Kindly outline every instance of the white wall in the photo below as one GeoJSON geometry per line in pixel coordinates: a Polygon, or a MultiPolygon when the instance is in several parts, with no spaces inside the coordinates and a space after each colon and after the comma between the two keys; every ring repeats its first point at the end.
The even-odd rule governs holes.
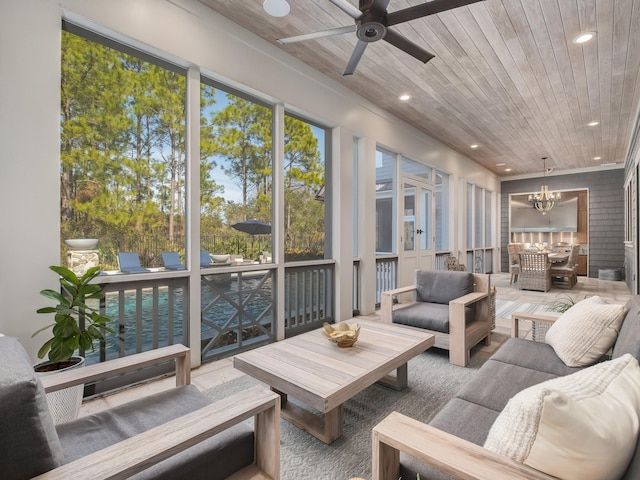
{"type": "MultiPolygon", "coordinates": [[[[0,143],[2,218],[2,233],[0,243],[0,300],[3,311],[0,321],[0,332],[20,337],[31,353],[42,343],[40,338],[32,340],[29,335],[46,321],[36,316],[35,309],[44,304],[38,290],[55,286],[55,276],[45,268],[59,262],[59,77],[60,20],[62,15],[132,44],[177,60],[186,67],[194,65],[219,80],[272,101],[282,102],[289,108],[331,127],[341,126],[348,131],[451,173],[453,186],[461,176],[495,192],[501,191],[499,179],[481,167],[400,121],[276,48],[215,14],[195,0],[174,0],[170,3],[158,0],[29,0],[0,0],[0,143]]],[[[368,148],[365,169],[370,172],[375,170],[375,153],[368,148]]],[[[352,158],[333,160],[351,166],[352,158]]],[[[375,221],[367,226],[375,228],[375,221]]]]}

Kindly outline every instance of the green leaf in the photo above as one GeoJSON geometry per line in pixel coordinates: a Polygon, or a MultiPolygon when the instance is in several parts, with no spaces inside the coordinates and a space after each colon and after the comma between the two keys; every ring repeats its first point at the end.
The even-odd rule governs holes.
{"type": "Polygon", "coordinates": [[[47,353],[51,348],[52,343],[56,339],[52,338],[51,339],[44,343],[42,347],[39,350],[37,355],[40,359],[44,358],[47,353]]]}
{"type": "Polygon", "coordinates": [[[36,332],[32,334],[31,338],[35,337],[38,334],[43,331],[48,330],[56,324],[54,323],[41,328],[36,331],[36,332]]]}
{"type": "Polygon", "coordinates": [[[53,338],[51,344],[51,348],[49,352],[49,361],[56,362],[68,360],[74,353],[76,349],[72,349],[66,346],[64,342],[57,338],[53,338]]]}
{"type": "Polygon", "coordinates": [[[80,282],[77,276],[74,272],[67,268],[62,266],[50,266],[49,268],[56,273],[65,280],[69,282],[74,285],[79,285],[80,282]]]}
{"type": "Polygon", "coordinates": [[[45,289],[40,292],[40,294],[46,297],[57,301],[65,305],[71,305],[71,301],[67,298],[60,294],[60,293],[50,289],[45,289]]]}

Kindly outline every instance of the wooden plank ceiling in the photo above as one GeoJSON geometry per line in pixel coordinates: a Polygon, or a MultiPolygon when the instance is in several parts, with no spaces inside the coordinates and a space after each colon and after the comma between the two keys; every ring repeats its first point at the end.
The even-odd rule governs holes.
{"type": "MultiPolygon", "coordinates": [[[[199,0],[204,4],[419,129],[505,178],[514,175],[529,175],[543,172],[543,157],[548,157],[546,165],[559,171],[577,168],[599,168],[601,164],[624,163],[640,99],[640,0],[488,0],[390,27],[436,55],[425,65],[384,41],[369,44],[354,75],[343,77],[342,73],[356,43],[356,34],[352,33],[287,45],[278,44],[277,39],[353,24],[353,19],[328,0],[288,0],[292,10],[285,18],[267,16],[262,7],[262,0],[199,0]],[[578,33],[596,31],[597,38],[582,46],[571,41],[578,33]],[[408,102],[402,102],[397,99],[403,92],[412,96],[408,102]]],[[[390,0],[388,13],[423,3],[424,0],[390,0]]],[[[357,8],[358,0],[348,0],[357,8]]]]}

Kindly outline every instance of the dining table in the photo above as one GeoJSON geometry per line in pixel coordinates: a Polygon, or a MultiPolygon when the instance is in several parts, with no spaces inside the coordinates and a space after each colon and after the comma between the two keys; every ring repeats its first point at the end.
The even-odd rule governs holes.
{"type": "Polygon", "coordinates": [[[562,263],[567,261],[569,257],[569,253],[557,252],[553,252],[555,253],[549,253],[548,256],[549,260],[553,263],[562,263]]]}

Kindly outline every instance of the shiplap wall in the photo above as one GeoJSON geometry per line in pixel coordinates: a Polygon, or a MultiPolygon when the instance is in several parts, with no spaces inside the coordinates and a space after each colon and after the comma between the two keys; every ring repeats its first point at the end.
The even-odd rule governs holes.
{"type": "MultiPolygon", "coordinates": [[[[615,169],[596,172],[580,173],[568,175],[549,176],[544,179],[550,190],[568,190],[589,189],[589,264],[588,277],[598,278],[599,268],[608,267],[623,268],[625,264],[624,229],[624,196],[623,191],[624,169],[615,169]]],[[[508,272],[508,261],[507,244],[509,240],[509,194],[539,192],[542,178],[507,181],[501,182],[501,272],[508,272]]]]}

